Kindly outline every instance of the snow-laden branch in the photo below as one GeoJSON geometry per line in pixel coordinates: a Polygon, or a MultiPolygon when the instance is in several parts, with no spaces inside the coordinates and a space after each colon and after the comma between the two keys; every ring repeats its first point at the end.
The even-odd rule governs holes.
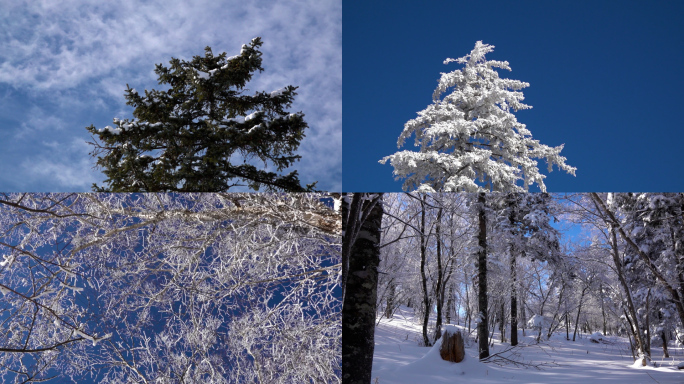
{"type": "Polygon", "coordinates": [[[522,102],[525,98],[520,90],[530,85],[520,81],[500,78],[495,68],[510,70],[508,62],[486,60],[485,55],[495,47],[478,41],[470,54],[458,59],[447,59],[444,63],[457,62],[464,65],[463,69],[442,74],[438,85],[433,94],[433,102],[425,110],[418,112],[418,117],[407,122],[397,142],[398,148],[402,147],[407,139],[415,134],[415,146],[421,147],[419,152],[404,150],[383,158],[379,162],[383,164],[389,161],[394,168],[393,173],[397,179],[405,179],[402,189],[428,193],[439,191],[451,192],[510,191],[527,191],[530,185],[537,184],[543,193],[546,189],[543,180],[546,176],[539,173],[536,159],[546,159],[549,173],[554,165],[574,176],[576,169],[565,163],[566,158],[559,155],[564,146],[548,147],[533,139],[525,124],[519,123],[512,112],[532,108],[522,102]],[[454,89],[450,94],[443,96],[449,89],[454,89]]]}

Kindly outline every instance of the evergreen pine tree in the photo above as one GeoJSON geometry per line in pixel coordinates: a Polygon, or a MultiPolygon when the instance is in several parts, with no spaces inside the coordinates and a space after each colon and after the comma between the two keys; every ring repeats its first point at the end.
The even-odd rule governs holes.
{"type": "Polygon", "coordinates": [[[168,85],[168,89],[147,91],[142,95],[127,85],[125,96],[127,104],[135,108],[132,119],[113,119],[114,126],[98,129],[92,125],[86,128],[94,137],[92,156],[97,158],[96,166],[102,169],[107,178],[104,187],[93,185],[94,191],[130,192],[151,191],[206,192],[226,191],[237,186],[246,186],[255,190],[298,192],[313,190],[315,183],[302,187],[296,170],[284,176],[270,170],[281,171],[295,163],[301,157],[294,154],[304,136],[304,130],[308,127],[302,112],[290,113],[284,109],[291,107],[297,88],[291,85],[272,92],[257,92],[248,96],[245,87],[255,71],[262,71],[261,39],[257,36],[247,45],[243,45],[239,55],[226,58],[226,52],[214,57],[210,47],[205,47],[205,57],[195,56],[190,62],[172,58],[168,68],[158,63],[155,70],[160,85],[168,85]],[[264,165],[265,169],[259,169],[253,162],[264,165]]]}
{"type": "Polygon", "coordinates": [[[444,63],[457,62],[465,65],[464,69],[442,74],[438,86],[433,94],[433,102],[414,119],[407,122],[398,140],[399,148],[411,135],[416,134],[415,146],[420,146],[420,152],[405,150],[383,158],[380,163],[391,162],[396,178],[405,178],[403,190],[458,192],[477,192],[489,190],[511,192],[527,191],[529,186],[535,183],[545,192],[544,175],[539,173],[536,158],[546,158],[550,172],[553,164],[574,175],[576,168],[565,164],[565,157],[559,156],[563,146],[549,147],[532,138],[531,133],[524,124],[518,122],[512,111],[532,108],[522,103],[523,95],[519,90],[530,85],[520,81],[500,78],[494,68],[510,69],[508,62],[485,60],[485,54],[492,51],[494,47],[478,41],[469,55],[456,59],[447,59],[444,63]],[[443,94],[452,88],[453,92],[442,98],[443,94]]]}

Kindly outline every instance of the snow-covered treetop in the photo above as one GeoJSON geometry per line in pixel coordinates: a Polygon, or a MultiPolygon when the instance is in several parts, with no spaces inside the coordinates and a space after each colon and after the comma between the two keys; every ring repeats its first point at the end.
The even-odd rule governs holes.
{"type": "Polygon", "coordinates": [[[456,62],[466,66],[462,69],[442,74],[439,83],[433,94],[433,103],[418,113],[418,117],[407,122],[398,140],[398,147],[403,146],[406,139],[415,134],[415,145],[420,147],[420,152],[405,150],[383,158],[380,163],[384,164],[389,160],[397,179],[405,178],[403,190],[418,190],[422,192],[443,191],[449,192],[458,191],[476,192],[488,190],[526,192],[529,186],[536,183],[542,191],[547,191],[543,180],[546,176],[539,173],[536,159],[545,158],[550,172],[554,164],[574,176],[576,168],[565,164],[566,158],[559,155],[564,146],[549,147],[532,138],[531,133],[524,124],[518,122],[512,111],[532,108],[522,102],[525,98],[520,90],[530,85],[520,81],[501,78],[494,68],[511,70],[508,61],[485,60],[485,55],[495,47],[478,41],[469,55],[456,59],[446,59],[444,63],[456,62]],[[454,92],[442,97],[452,87],[454,92]]]}

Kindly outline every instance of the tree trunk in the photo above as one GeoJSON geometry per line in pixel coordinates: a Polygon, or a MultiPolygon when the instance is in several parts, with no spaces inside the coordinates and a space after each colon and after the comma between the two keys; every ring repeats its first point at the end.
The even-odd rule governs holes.
{"type": "Polygon", "coordinates": [[[350,203],[349,194],[344,193],[341,198],[342,226],[343,230],[342,249],[342,270],[341,283],[343,294],[343,301],[346,290],[346,285],[348,273],[350,256],[352,244],[358,233],[360,223],[358,219],[361,208],[362,210],[361,198],[362,194],[352,194],[350,203]]]}
{"type": "Polygon", "coordinates": [[[565,282],[561,281],[562,287],[561,285],[561,290],[559,295],[559,299],[557,307],[547,333],[547,340],[549,340],[555,330],[560,326],[561,322],[561,316],[559,316],[560,310],[561,305],[565,288],[565,282]],[[558,320],[558,322],[555,321],[558,320]]]}
{"type": "Polygon", "coordinates": [[[489,333],[488,345],[490,346],[494,344],[492,342],[495,331],[497,317],[496,313],[498,312],[495,309],[496,305],[492,305],[488,310],[488,313],[491,313],[491,317],[488,322],[491,326],[489,333]]]}
{"type": "Polygon", "coordinates": [[[395,282],[390,282],[389,284],[385,310],[385,317],[389,319],[393,317],[394,305],[395,305],[394,300],[396,292],[396,287],[394,283],[395,282]]]}
{"type": "Polygon", "coordinates": [[[521,318],[524,320],[521,322],[522,328],[522,335],[525,336],[525,329],[526,319],[525,304],[526,306],[525,300],[525,296],[523,296],[521,304],[521,318]]]}
{"type": "MultiPolygon", "coordinates": [[[[634,326],[631,320],[630,321],[630,317],[627,313],[626,310],[623,309],[624,314],[627,321],[630,327],[630,332],[628,332],[628,336],[629,335],[635,339],[634,344],[638,343],[639,338],[638,334],[634,331],[639,328],[635,324],[634,326]]],[[[634,347],[632,351],[632,352],[634,360],[636,360],[636,358],[634,355],[634,347]]],[[[637,347],[641,352],[641,347],[637,346],[637,347]]]]}
{"type": "Polygon", "coordinates": [[[426,195],[421,195],[421,212],[420,241],[421,264],[420,266],[423,294],[423,300],[424,308],[422,332],[424,345],[427,346],[431,346],[427,331],[428,323],[429,322],[430,306],[427,287],[427,278],[425,273],[426,255],[426,242],[427,240],[425,234],[425,203],[426,195]]]}
{"type": "MultiPolygon", "coordinates": [[[[635,349],[635,348],[632,341],[632,336],[633,336],[632,332],[627,332],[628,338],[630,345],[630,350],[632,354],[634,362],[635,360],[636,362],[635,349]]],[[[625,317],[629,322],[629,316],[628,316],[626,311],[624,311],[625,317]]],[[[631,328],[631,324],[630,322],[630,326],[631,328]]]]}
{"type": "Polygon", "coordinates": [[[468,333],[470,334],[472,330],[471,326],[472,320],[471,307],[470,298],[469,294],[468,283],[467,284],[468,278],[467,273],[465,267],[464,270],[464,279],[465,283],[466,301],[466,320],[468,324],[468,333]]]}
{"type": "Polygon", "coordinates": [[[505,312],[505,303],[503,299],[501,299],[500,310],[500,320],[499,325],[501,336],[501,341],[502,343],[506,342],[505,331],[506,331],[505,312]]]}
{"type": "Polygon", "coordinates": [[[650,286],[647,292],[646,303],[646,315],[645,313],[646,319],[646,347],[645,349],[646,355],[651,356],[650,335],[650,308],[649,304],[650,298],[650,293],[651,289],[650,286]]]}
{"type": "Polygon", "coordinates": [[[350,247],[348,265],[349,265],[342,311],[342,354],[343,368],[342,375],[344,384],[370,384],[374,347],[374,331],[375,327],[378,271],[380,249],[379,248],[383,210],[381,199],[383,194],[362,194],[364,198],[357,201],[363,206],[355,208],[369,211],[366,219],[361,223],[349,223],[360,216],[350,216],[344,231],[348,233],[349,226],[359,224],[358,236],[350,247]]]}
{"type": "Polygon", "coordinates": [[[601,306],[603,323],[602,325],[603,335],[606,336],[607,334],[606,328],[607,326],[605,311],[604,298],[603,292],[602,283],[600,283],[600,294],[601,306]]]}
{"type": "Polygon", "coordinates": [[[661,330],[660,335],[662,339],[663,345],[663,351],[665,359],[670,357],[667,348],[667,338],[664,330],[665,329],[661,330]]]}
{"type": "Polygon", "coordinates": [[[453,284],[449,286],[448,292],[447,307],[446,316],[446,320],[447,324],[451,324],[451,312],[452,314],[454,304],[453,301],[454,294],[453,289],[453,284]]]}
{"type": "Polygon", "coordinates": [[[516,290],[517,282],[516,259],[516,255],[511,245],[511,263],[510,267],[511,279],[511,320],[510,324],[511,328],[510,336],[511,340],[511,346],[516,346],[518,343],[517,327],[518,323],[517,316],[517,299],[516,290]]]}
{"type": "Polygon", "coordinates": [[[479,358],[482,359],[489,357],[488,330],[488,316],[487,312],[488,308],[487,285],[487,266],[486,262],[487,252],[486,213],[485,206],[486,200],[484,191],[478,194],[478,208],[479,228],[478,243],[479,247],[477,260],[478,276],[478,303],[479,317],[480,321],[477,325],[477,331],[479,342],[479,358]]]}
{"type": "Polygon", "coordinates": [[[444,299],[443,274],[444,274],[442,265],[441,254],[441,241],[440,232],[441,228],[442,208],[438,208],[437,221],[435,226],[436,242],[436,254],[438,266],[437,274],[436,299],[436,316],[435,335],[434,340],[436,341],[441,337],[442,315],[442,311],[444,299]]]}
{"type": "Polygon", "coordinates": [[[582,291],[579,303],[578,309],[575,326],[572,341],[574,342],[576,338],[577,331],[579,323],[579,319],[581,311],[583,298],[588,287],[584,287],[582,291]]]}

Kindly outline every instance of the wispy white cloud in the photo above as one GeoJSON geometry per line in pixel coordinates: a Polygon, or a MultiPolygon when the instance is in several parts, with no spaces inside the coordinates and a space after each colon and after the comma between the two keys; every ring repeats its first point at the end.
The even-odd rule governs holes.
{"type": "Polygon", "coordinates": [[[18,168],[22,179],[19,183],[23,191],[38,192],[65,192],[77,190],[90,190],[93,183],[100,181],[100,177],[92,167],[93,165],[87,155],[90,148],[82,139],[74,139],[69,143],[51,142],[41,142],[40,146],[43,150],[38,154],[23,160],[18,168]],[[50,184],[50,190],[40,186],[50,184]]]}
{"type": "MultiPolygon", "coordinates": [[[[303,111],[311,128],[300,148],[302,161],[296,166],[304,183],[319,179],[321,188],[341,189],[341,135],[342,95],[341,0],[249,1],[146,1],[118,0],[114,2],[90,2],[82,0],[24,0],[4,4],[0,21],[5,27],[0,33],[0,88],[7,87],[21,94],[24,107],[17,110],[0,110],[5,118],[23,122],[17,125],[0,127],[1,130],[12,130],[17,142],[0,145],[26,145],[26,157],[18,162],[27,165],[40,149],[36,147],[31,135],[40,134],[58,142],[70,141],[73,136],[88,139],[84,127],[92,123],[103,125],[111,122],[111,118],[132,112],[125,104],[122,93],[127,83],[139,89],[157,87],[153,64],[168,63],[171,56],[186,59],[203,54],[203,48],[208,45],[216,52],[238,53],[241,45],[256,36],[262,36],[265,72],[256,75],[248,87],[253,90],[274,90],[289,84],[300,86],[293,109],[303,111]],[[62,129],[40,131],[39,127],[49,125],[62,129]]],[[[80,172],[78,163],[92,162],[87,155],[73,164],[61,164],[80,172]]],[[[38,167],[25,167],[26,172],[37,172],[38,167]]],[[[5,188],[16,188],[16,183],[7,182],[5,188]]],[[[75,183],[74,190],[83,185],[75,183]]],[[[9,180],[6,174],[0,180],[9,180]]]]}
{"type": "Polygon", "coordinates": [[[18,140],[29,138],[39,137],[44,134],[56,131],[61,131],[65,129],[67,125],[65,121],[59,117],[47,114],[46,111],[39,107],[34,106],[29,109],[27,118],[20,124],[21,129],[15,132],[14,138],[18,140]]]}

